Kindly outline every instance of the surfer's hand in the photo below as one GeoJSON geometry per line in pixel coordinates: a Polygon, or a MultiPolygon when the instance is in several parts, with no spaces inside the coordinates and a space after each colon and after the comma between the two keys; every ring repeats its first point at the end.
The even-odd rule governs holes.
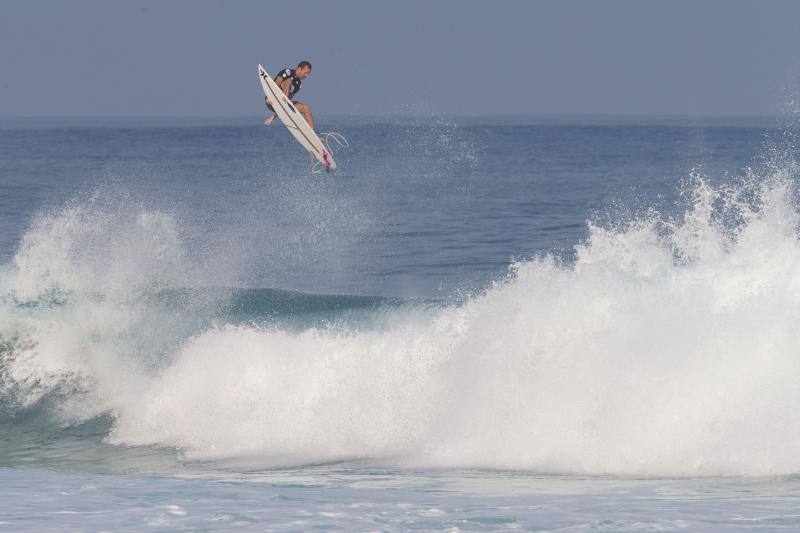
{"type": "Polygon", "coordinates": [[[272,105],[272,101],[268,98],[270,97],[265,97],[265,101],[266,105],[272,105]]]}

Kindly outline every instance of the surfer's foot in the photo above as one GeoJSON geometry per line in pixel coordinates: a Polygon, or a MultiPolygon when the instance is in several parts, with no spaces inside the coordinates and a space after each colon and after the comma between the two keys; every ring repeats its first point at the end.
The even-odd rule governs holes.
{"type": "Polygon", "coordinates": [[[264,122],[265,125],[270,126],[274,121],[277,115],[273,115],[264,122]]]}

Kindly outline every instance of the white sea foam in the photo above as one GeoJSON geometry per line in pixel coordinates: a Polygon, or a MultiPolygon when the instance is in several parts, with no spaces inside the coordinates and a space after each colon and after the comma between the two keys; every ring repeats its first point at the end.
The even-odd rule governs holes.
{"type": "Polygon", "coordinates": [[[180,341],[157,369],[142,362],[136,351],[170,330],[143,328],[136,295],[153,287],[184,286],[190,271],[172,218],[159,213],[139,214],[110,223],[102,216],[83,217],[71,209],[44,219],[28,233],[13,265],[4,276],[5,290],[30,300],[54,289],[72,294],[70,307],[51,314],[18,316],[6,323],[23,332],[28,343],[9,364],[11,379],[28,384],[29,404],[55,383],[78,377],[91,398],[67,406],[69,417],[87,417],[109,410],[117,421],[108,439],[111,443],[172,445],[194,458],[254,457],[265,464],[310,462],[362,457],[411,465],[529,469],[540,471],[646,475],[779,474],[800,472],[800,418],[795,409],[800,397],[796,324],[800,322],[800,245],[790,177],[778,174],[761,187],[715,188],[697,179],[686,213],[675,220],[653,214],[615,229],[590,226],[590,238],[578,248],[575,264],[565,265],[549,256],[514,264],[510,276],[464,304],[430,312],[403,311],[391,327],[379,330],[309,329],[299,332],[252,326],[218,325],[180,341]]]}
{"type": "Polygon", "coordinates": [[[87,399],[81,394],[66,397],[66,403],[86,400],[84,416],[104,411],[109,406],[97,398],[116,397],[138,386],[143,364],[163,345],[164,328],[171,325],[161,317],[151,317],[139,300],[148,293],[180,284],[190,276],[174,219],[163,213],[121,208],[92,200],[83,205],[69,205],[57,212],[40,217],[24,236],[13,262],[5,268],[0,279],[0,288],[8,303],[23,304],[12,309],[4,305],[1,338],[16,340],[13,352],[7,354],[2,368],[12,383],[3,384],[20,386],[23,393],[16,398],[24,405],[33,404],[50,391],[67,384],[75,391],[94,393],[87,399]],[[144,345],[150,345],[151,351],[142,351],[144,345]]]}

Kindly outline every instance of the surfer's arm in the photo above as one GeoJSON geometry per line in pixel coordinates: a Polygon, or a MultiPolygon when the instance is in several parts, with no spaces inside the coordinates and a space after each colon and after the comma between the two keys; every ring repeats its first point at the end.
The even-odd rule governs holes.
{"type": "Polygon", "coordinates": [[[279,87],[284,93],[287,97],[290,97],[291,81],[290,79],[284,79],[279,85],[279,87]]]}

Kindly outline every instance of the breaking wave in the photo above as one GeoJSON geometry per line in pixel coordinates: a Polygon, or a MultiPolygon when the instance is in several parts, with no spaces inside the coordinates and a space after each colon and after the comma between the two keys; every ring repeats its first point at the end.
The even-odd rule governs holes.
{"type": "Polygon", "coordinates": [[[686,184],[687,206],[677,217],[653,212],[611,227],[589,224],[587,240],[576,247],[574,263],[546,255],[513,264],[507,277],[456,304],[232,289],[209,289],[184,247],[178,222],[169,214],[136,208],[118,210],[90,202],[41,216],[24,237],[15,258],[0,274],[0,411],[10,418],[45,405],[53,424],[69,425],[110,416],[104,439],[114,445],[175,447],[187,460],[247,459],[264,466],[360,459],[411,466],[523,469],[541,472],[634,475],[786,474],[800,472],[800,399],[797,325],[800,321],[800,245],[793,173],[787,166],[763,180],[744,179],[734,186],[715,186],[699,175],[686,184]]]}

